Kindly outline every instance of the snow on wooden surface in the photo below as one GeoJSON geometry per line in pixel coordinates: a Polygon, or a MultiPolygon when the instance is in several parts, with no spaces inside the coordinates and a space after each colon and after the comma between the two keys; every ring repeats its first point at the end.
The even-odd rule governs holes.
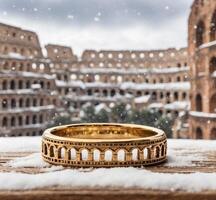
{"type": "Polygon", "coordinates": [[[0,190],[23,190],[49,188],[57,186],[61,188],[69,187],[74,188],[78,187],[93,188],[97,187],[102,188],[139,188],[144,189],[174,191],[197,192],[210,190],[216,192],[216,141],[192,140],[168,140],[168,161],[162,165],[143,168],[121,168],[99,169],[75,169],[65,168],[61,166],[52,166],[46,163],[41,159],[40,152],[40,137],[18,137],[16,138],[1,138],[0,143],[0,190]]]}

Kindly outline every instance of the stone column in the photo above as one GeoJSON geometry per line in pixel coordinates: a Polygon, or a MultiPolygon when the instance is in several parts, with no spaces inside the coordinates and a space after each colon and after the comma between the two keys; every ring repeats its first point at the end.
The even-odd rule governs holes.
{"type": "Polygon", "coordinates": [[[113,152],[112,159],[112,161],[117,161],[117,152],[113,152]]]}
{"type": "Polygon", "coordinates": [[[93,150],[90,150],[88,154],[88,161],[94,161],[94,155],[93,150]]]}
{"type": "Polygon", "coordinates": [[[126,161],[131,161],[132,159],[132,153],[133,152],[129,151],[127,152],[126,153],[126,161]]]}
{"type": "Polygon", "coordinates": [[[140,160],[144,160],[144,157],[143,150],[138,149],[138,153],[137,151],[138,154],[137,159],[140,160]]]}

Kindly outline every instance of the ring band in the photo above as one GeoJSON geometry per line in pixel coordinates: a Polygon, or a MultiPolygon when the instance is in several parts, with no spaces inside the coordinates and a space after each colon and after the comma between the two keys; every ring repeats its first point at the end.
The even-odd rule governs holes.
{"type": "Polygon", "coordinates": [[[45,130],[42,137],[42,156],[45,161],[52,164],[76,168],[81,167],[85,168],[86,167],[126,167],[131,166],[138,167],[157,164],[166,161],[167,145],[167,141],[165,133],[161,130],[151,127],[140,125],[125,124],[105,123],[87,123],[85,124],[78,124],[59,126],[45,130]]]}

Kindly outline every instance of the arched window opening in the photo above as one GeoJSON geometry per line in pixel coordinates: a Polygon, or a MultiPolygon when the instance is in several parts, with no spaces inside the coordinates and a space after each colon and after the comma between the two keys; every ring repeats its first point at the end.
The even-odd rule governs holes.
{"type": "Polygon", "coordinates": [[[81,152],[81,160],[88,160],[88,150],[87,149],[83,149],[81,152]]]}
{"type": "Polygon", "coordinates": [[[73,148],[70,149],[70,153],[69,156],[70,154],[70,159],[73,160],[77,159],[76,158],[76,150],[73,148]]]}
{"type": "Polygon", "coordinates": [[[161,147],[161,156],[163,157],[165,154],[165,148],[163,144],[161,147]]]}
{"type": "Polygon", "coordinates": [[[11,99],[11,108],[15,108],[16,106],[16,100],[15,99],[11,99]]]}
{"type": "Polygon", "coordinates": [[[7,109],[8,107],[8,103],[7,99],[3,99],[2,102],[2,107],[3,109],[7,109]]]}
{"type": "Polygon", "coordinates": [[[16,123],[15,117],[12,117],[11,120],[11,127],[14,127],[16,123]]]}
{"type": "Polygon", "coordinates": [[[210,99],[210,112],[212,113],[216,113],[216,92],[210,99]]]}
{"type": "Polygon", "coordinates": [[[22,126],[23,124],[23,120],[22,116],[19,116],[18,121],[19,126],[22,126]]]}
{"type": "Polygon", "coordinates": [[[132,160],[136,161],[137,159],[138,161],[138,149],[133,149],[132,152],[132,160]]]}
{"type": "Polygon", "coordinates": [[[97,149],[96,148],[93,152],[93,160],[95,161],[99,161],[100,159],[100,151],[97,149]]]}
{"type": "Polygon", "coordinates": [[[13,89],[11,90],[15,89],[15,81],[13,79],[10,83],[10,89],[13,89]]]}
{"type": "Polygon", "coordinates": [[[200,94],[197,94],[196,97],[196,111],[197,111],[201,112],[202,110],[202,98],[200,94]]]}
{"type": "Polygon", "coordinates": [[[110,91],[112,92],[110,93],[112,98],[113,97],[116,95],[116,91],[114,89],[110,91]]]}
{"type": "Polygon", "coordinates": [[[177,82],[180,82],[181,80],[182,79],[178,76],[176,79],[177,82]]]}
{"type": "Polygon", "coordinates": [[[92,95],[92,91],[93,90],[89,89],[87,91],[88,96],[91,96],[92,95]]]}
{"type": "Polygon", "coordinates": [[[30,81],[26,81],[26,89],[30,88],[30,81]]]}
{"type": "Polygon", "coordinates": [[[32,120],[32,124],[36,124],[37,122],[37,116],[35,115],[33,115],[32,120]]]}
{"type": "Polygon", "coordinates": [[[157,146],[155,149],[155,157],[158,158],[160,157],[160,148],[157,146]]]}
{"type": "Polygon", "coordinates": [[[48,151],[47,150],[47,146],[48,145],[44,144],[44,154],[47,155],[48,151]]]}
{"type": "Polygon", "coordinates": [[[146,148],[145,147],[143,151],[144,159],[148,159],[149,157],[148,153],[148,149],[146,148]]]}
{"type": "Polygon", "coordinates": [[[25,124],[28,125],[29,125],[29,116],[26,116],[25,124]]]}
{"type": "Polygon", "coordinates": [[[105,96],[105,98],[108,94],[107,90],[103,90],[103,96],[105,96]]]}
{"type": "Polygon", "coordinates": [[[201,128],[199,126],[196,130],[196,139],[203,139],[203,132],[201,128]]]}
{"type": "Polygon", "coordinates": [[[209,69],[209,74],[212,75],[214,73],[216,73],[216,57],[213,57],[210,62],[209,69]]]}
{"type": "Polygon", "coordinates": [[[210,28],[210,41],[212,41],[216,40],[216,11],[214,11],[211,21],[210,28]]]}
{"type": "Polygon", "coordinates": [[[179,97],[178,92],[174,92],[174,100],[177,101],[179,97]]]}
{"type": "Polygon", "coordinates": [[[3,127],[7,127],[8,125],[8,121],[7,117],[4,117],[2,121],[2,125],[3,127]]]}
{"type": "Polygon", "coordinates": [[[50,146],[50,157],[54,157],[54,146],[50,146]]]}
{"type": "Polygon", "coordinates": [[[204,39],[205,27],[203,21],[199,21],[199,22],[196,27],[196,47],[198,47],[204,43],[204,39]]]}
{"type": "Polygon", "coordinates": [[[185,91],[182,95],[182,99],[185,100],[186,100],[187,95],[185,91]]]}
{"type": "Polygon", "coordinates": [[[66,148],[64,147],[63,147],[59,149],[59,158],[64,159],[65,157],[66,152],[66,148]]]}
{"type": "Polygon", "coordinates": [[[110,150],[106,150],[105,153],[105,157],[104,157],[106,161],[112,161],[112,151],[110,150]]]}
{"type": "Polygon", "coordinates": [[[137,91],[137,95],[139,98],[142,94],[141,91],[137,91]]]}
{"type": "Polygon", "coordinates": [[[157,100],[157,94],[158,93],[154,92],[152,94],[152,100],[155,101],[157,100]]]}
{"type": "Polygon", "coordinates": [[[122,149],[118,151],[117,156],[117,160],[120,161],[125,161],[125,151],[122,149]]]}
{"type": "Polygon", "coordinates": [[[23,99],[21,99],[23,98],[19,99],[19,107],[22,108],[23,106],[23,99]]]}
{"type": "Polygon", "coordinates": [[[40,99],[40,106],[43,106],[44,102],[43,99],[40,99]]]}
{"type": "Polygon", "coordinates": [[[216,128],[213,128],[211,131],[210,135],[210,139],[215,140],[216,140],[216,128]]]}
{"type": "Polygon", "coordinates": [[[7,90],[7,81],[5,79],[2,84],[2,90],[7,90]]]}

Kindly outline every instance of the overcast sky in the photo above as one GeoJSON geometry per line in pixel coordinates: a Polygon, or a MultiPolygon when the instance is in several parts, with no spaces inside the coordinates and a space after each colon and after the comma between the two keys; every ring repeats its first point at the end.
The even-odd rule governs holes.
{"type": "Polygon", "coordinates": [[[0,22],[18,26],[35,31],[38,33],[42,45],[49,43],[62,44],[72,47],[75,52],[79,53],[84,49],[153,49],[173,47],[179,47],[186,46],[187,42],[187,22],[191,4],[194,0],[104,0],[0,0],[0,22]]]}

